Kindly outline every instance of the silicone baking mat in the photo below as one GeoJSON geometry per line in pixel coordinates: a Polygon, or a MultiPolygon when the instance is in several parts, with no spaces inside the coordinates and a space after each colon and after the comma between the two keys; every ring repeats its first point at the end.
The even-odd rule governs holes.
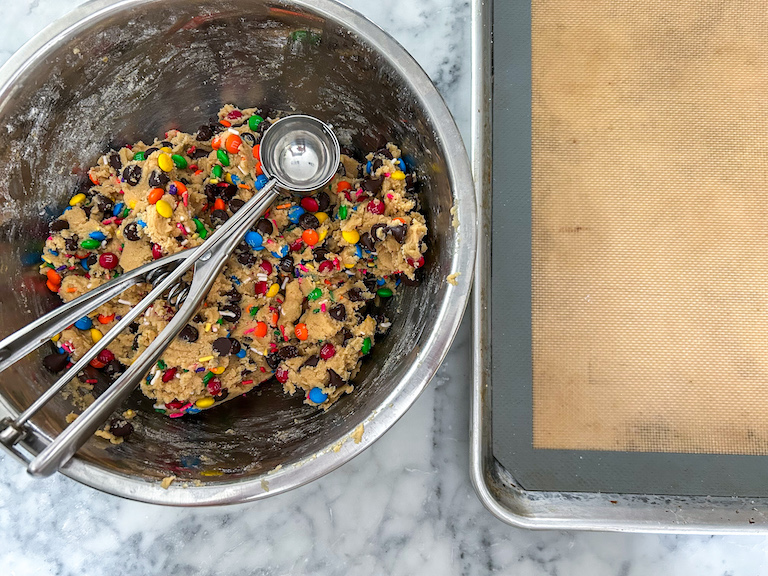
{"type": "Polygon", "coordinates": [[[686,1],[535,0],[494,7],[494,44],[493,339],[494,409],[494,454],[513,463],[514,476],[530,489],[586,490],[757,495],[767,491],[753,476],[765,475],[768,450],[768,12],[762,2],[686,1]],[[526,16],[530,19],[530,38],[504,38],[497,19],[526,16]],[[528,126],[527,157],[508,155],[520,146],[520,124],[528,126]],[[521,84],[527,81],[527,101],[520,102],[521,84]]]}

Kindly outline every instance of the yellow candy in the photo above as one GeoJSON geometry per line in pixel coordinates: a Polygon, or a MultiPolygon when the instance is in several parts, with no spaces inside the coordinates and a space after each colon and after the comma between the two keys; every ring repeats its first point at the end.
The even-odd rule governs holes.
{"type": "Polygon", "coordinates": [[[129,203],[129,207],[132,209],[134,209],[137,203],[136,200],[130,200],[129,203]]]}
{"type": "Polygon", "coordinates": [[[230,173],[226,173],[224,177],[224,178],[227,183],[232,184],[232,177],[230,173]]]}
{"type": "Polygon", "coordinates": [[[90,334],[93,342],[95,343],[99,341],[103,336],[103,335],[99,330],[95,328],[91,328],[90,330],[90,334]]]}
{"type": "Polygon", "coordinates": [[[173,209],[167,201],[163,200],[159,200],[155,205],[157,211],[162,217],[169,218],[173,215],[173,209]]]}
{"type": "Polygon", "coordinates": [[[266,296],[270,298],[276,296],[278,293],[280,288],[278,284],[277,285],[276,283],[271,285],[267,292],[266,296]]]}
{"type": "Polygon", "coordinates": [[[406,176],[405,176],[404,172],[398,170],[392,173],[391,176],[394,180],[404,180],[406,176]]]}
{"type": "Polygon", "coordinates": [[[345,263],[344,266],[349,269],[353,268],[355,265],[355,263],[345,263]]]}
{"type": "Polygon", "coordinates": [[[174,165],[171,156],[166,153],[161,153],[158,158],[157,162],[159,167],[165,172],[169,172],[173,169],[174,165]]]}
{"type": "Polygon", "coordinates": [[[172,153],[172,149],[170,147],[166,146],[160,148],[161,151],[166,153],[170,154],[172,153]]]}
{"type": "Polygon", "coordinates": [[[360,237],[359,233],[355,230],[351,230],[347,231],[342,231],[342,236],[345,241],[351,244],[355,244],[359,241],[360,237]]]}
{"type": "Polygon", "coordinates": [[[54,335],[51,339],[54,343],[59,341],[59,340],[61,337],[61,333],[54,335]]]}
{"type": "Polygon", "coordinates": [[[324,212],[316,212],[315,215],[319,222],[321,224],[327,220],[328,218],[328,214],[324,212]]]}
{"type": "Polygon", "coordinates": [[[215,357],[211,355],[208,356],[202,357],[201,357],[197,360],[200,362],[206,362],[211,360],[215,357]]]}
{"type": "Polygon", "coordinates": [[[214,398],[209,397],[205,397],[207,398],[202,398],[196,401],[195,404],[197,407],[203,409],[212,406],[215,402],[214,398]]]}
{"type": "Polygon", "coordinates": [[[210,178],[212,179],[209,179],[209,183],[214,184],[218,184],[219,182],[219,180],[214,178],[210,178]]]}
{"type": "Polygon", "coordinates": [[[205,333],[206,332],[210,332],[211,328],[211,323],[206,323],[204,326],[205,333]]]}
{"type": "Polygon", "coordinates": [[[77,194],[71,198],[70,203],[69,201],[70,206],[75,206],[80,203],[86,200],[86,196],[82,193],[77,194]]]}
{"type": "Polygon", "coordinates": [[[325,238],[327,235],[327,230],[321,230],[319,234],[318,241],[318,243],[322,242],[325,238]]]}
{"type": "Polygon", "coordinates": [[[209,369],[211,372],[217,375],[224,373],[225,367],[221,366],[218,367],[209,369]]]}

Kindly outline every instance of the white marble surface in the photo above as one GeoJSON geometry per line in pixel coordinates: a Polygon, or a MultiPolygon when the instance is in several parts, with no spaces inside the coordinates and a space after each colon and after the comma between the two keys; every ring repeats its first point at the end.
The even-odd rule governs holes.
{"type": "MultiPolygon", "coordinates": [[[[469,333],[467,321],[436,379],[405,417],[373,447],[348,464],[307,487],[257,503],[226,508],[170,509],[125,501],[93,491],[63,477],[31,481],[10,458],[0,455],[0,575],[143,575],[147,574],[368,575],[560,574],[633,576],[649,574],[680,574],[713,575],[768,574],[768,540],[763,537],[704,537],[522,531],[499,522],[482,507],[470,485],[468,471],[469,333]]],[[[375,3],[365,0],[348,0],[349,4],[391,33],[419,60],[446,97],[465,136],[469,133],[469,3],[465,0],[397,0],[375,3]]],[[[61,0],[2,0],[5,27],[0,37],[0,63],[39,29],[81,2],[61,0]]]]}

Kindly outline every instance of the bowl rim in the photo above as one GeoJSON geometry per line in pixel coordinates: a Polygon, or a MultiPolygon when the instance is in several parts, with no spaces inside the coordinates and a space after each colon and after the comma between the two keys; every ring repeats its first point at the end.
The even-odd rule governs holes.
{"type": "MultiPolygon", "coordinates": [[[[175,506],[199,506],[243,503],[275,495],[302,486],[331,472],[365,450],[398,421],[413,404],[437,371],[453,342],[469,300],[472,282],[476,249],[476,199],[469,159],[459,130],[444,100],[426,73],[410,54],[388,33],[356,11],[334,0],[271,0],[278,4],[294,6],[333,21],[357,35],[380,55],[406,82],[431,121],[436,139],[444,151],[456,217],[460,224],[460,233],[456,232],[452,241],[453,255],[449,274],[456,274],[456,284],[450,286],[441,304],[434,328],[401,381],[390,393],[375,412],[364,421],[365,430],[361,437],[350,441],[354,434],[346,433],[313,454],[281,469],[263,473],[252,478],[185,488],[177,482],[164,490],[157,481],[123,475],[93,465],[76,456],[60,471],[68,477],[103,492],[141,502],[175,506]]],[[[15,82],[28,69],[43,62],[47,54],[62,41],[88,29],[89,25],[117,11],[155,3],[161,0],[90,0],[44,28],[12,55],[0,69],[0,105],[11,93],[15,82]]],[[[0,396],[0,417],[17,415],[0,396]]]]}

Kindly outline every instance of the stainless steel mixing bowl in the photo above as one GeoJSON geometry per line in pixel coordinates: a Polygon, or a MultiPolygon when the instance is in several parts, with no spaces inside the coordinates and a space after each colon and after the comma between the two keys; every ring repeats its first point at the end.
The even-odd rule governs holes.
{"type": "MultiPolygon", "coordinates": [[[[256,499],[300,486],[338,467],[371,444],[405,412],[435,373],[457,330],[469,294],[475,248],[475,198],[468,160],[458,131],[441,97],[420,67],[391,37],[356,13],[330,0],[129,0],[114,2],[100,0],[84,5],[39,34],[10,59],[0,74],[0,338],[58,304],[35,270],[48,221],[62,210],[73,191],[86,182],[84,170],[111,146],[153,137],[173,127],[193,131],[227,102],[308,113],[334,125],[343,144],[370,151],[390,140],[399,144],[421,180],[420,199],[429,224],[429,251],[423,284],[404,289],[390,312],[393,322],[389,336],[377,344],[356,380],[357,390],[324,413],[302,404],[302,398],[287,398],[273,385],[195,416],[173,420],[153,412],[150,402],[137,393],[128,402],[139,412],[135,434],[119,446],[92,439],[63,472],[70,477],[104,491],[147,502],[180,505],[233,503],[256,499]],[[158,480],[172,474],[180,479],[167,490],[160,488],[158,480]],[[348,437],[362,423],[366,429],[359,444],[348,437]],[[451,273],[460,273],[456,287],[445,280],[451,273]],[[460,227],[451,226],[455,207],[460,227]]],[[[54,379],[41,368],[42,349],[0,376],[0,416],[19,413],[54,379]]],[[[60,431],[72,406],[60,397],[34,420],[35,434],[25,446],[35,454],[46,440],[60,431]]]]}

